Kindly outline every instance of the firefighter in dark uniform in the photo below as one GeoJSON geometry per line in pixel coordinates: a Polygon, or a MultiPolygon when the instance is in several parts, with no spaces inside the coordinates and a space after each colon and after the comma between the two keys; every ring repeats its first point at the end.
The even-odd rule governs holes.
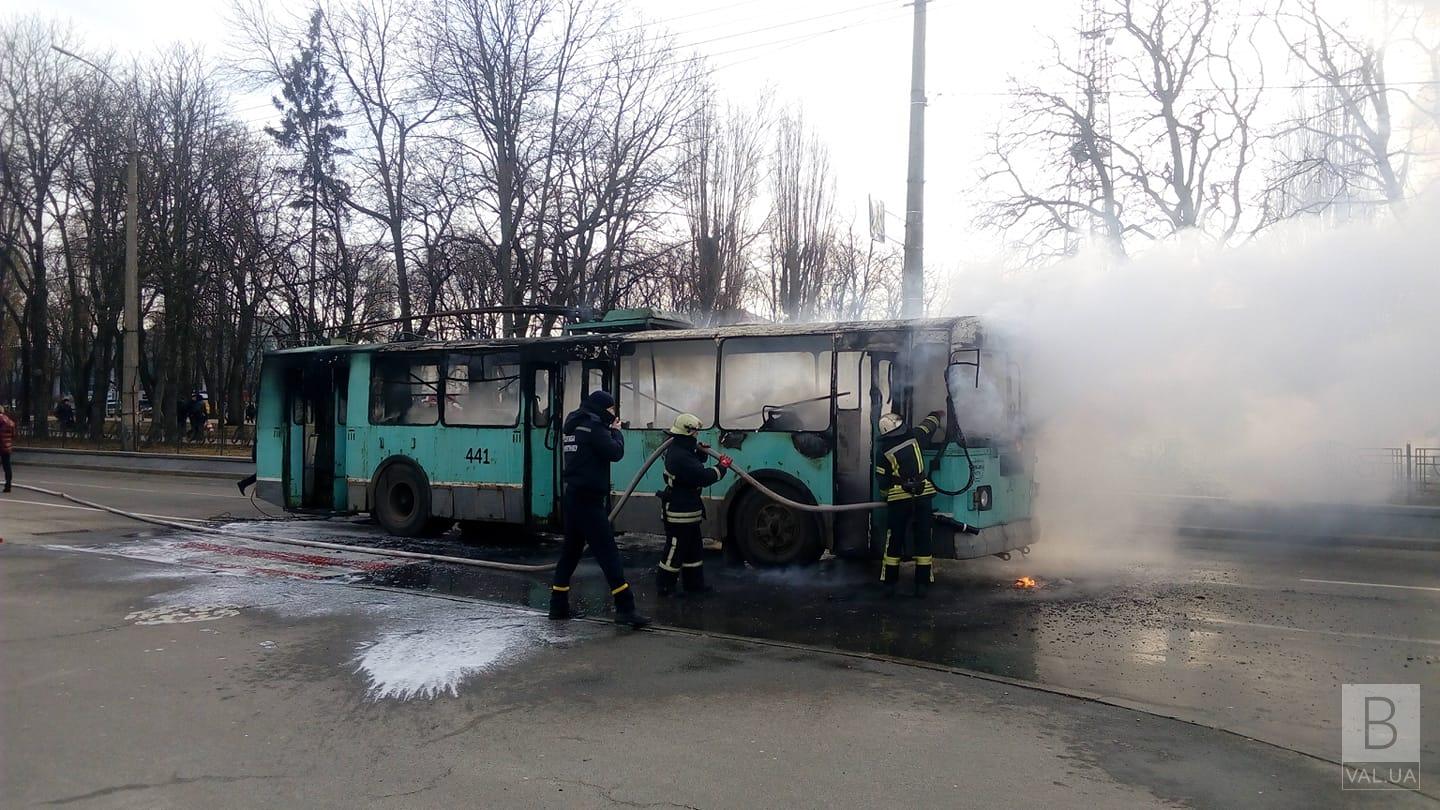
{"type": "Polygon", "coordinates": [[[879,422],[880,438],[875,461],[875,469],[881,494],[887,504],[886,513],[887,531],[883,554],[881,579],[888,594],[894,594],[899,578],[899,566],[909,539],[909,549],[915,563],[916,595],[923,598],[933,578],[932,534],[933,516],[932,502],[937,491],[928,476],[922,452],[922,443],[928,443],[939,429],[943,412],[936,411],[929,414],[917,428],[908,431],[903,417],[892,413],[884,415],[879,422]]]}
{"type": "Polygon", "coordinates": [[[685,413],[678,415],[669,431],[673,438],[665,456],[664,479],[667,487],[661,496],[666,542],[657,570],[657,591],[662,596],[675,595],[678,579],[687,595],[696,595],[713,591],[704,582],[701,527],[705,513],[700,490],[719,482],[731,465],[730,457],[722,455],[715,467],[706,467],[706,454],[700,445],[697,436],[703,425],[696,415],[685,413]]]}
{"type": "Polygon", "coordinates": [[[633,592],[625,578],[622,563],[608,515],[609,498],[611,490],[610,464],[623,458],[624,446],[615,409],[615,399],[607,392],[599,389],[586,396],[580,407],[566,418],[563,428],[563,494],[564,542],[553,580],[549,618],[559,620],[573,618],[568,599],[573,574],[587,544],[604,574],[615,598],[615,623],[639,628],[649,624],[651,620],[637,612],[633,592]]]}

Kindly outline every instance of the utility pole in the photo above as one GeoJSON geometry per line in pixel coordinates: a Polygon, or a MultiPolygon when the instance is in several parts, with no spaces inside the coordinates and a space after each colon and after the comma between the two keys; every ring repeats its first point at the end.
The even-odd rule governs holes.
{"type": "Polygon", "coordinates": [[[909,144],[905,230],[902,285],[902,318],[918,318],[924,315],[923,229],[924,179],[925,91],[925,46],[926,6],[929,0],[914,0],[914,24],[912,54],[912,74],[909,117],[909,144]]]}
{"type": "MultiPolygon", "coordinates": [[[[122,358],[120,393],[121,409],[121,450],[132,451],[137,449],[139,409],[138,405],[139,333],[138,242],[138,153],[136,116],[132,115],[127,143],[128,159],[127,176],[126,229],[126,249],[122,332],[122,358]]],[[[123,95],[126,90],[105,69],[83,57],[52,44],[53,49],[92,68],[108,81],[123,95]]]]}

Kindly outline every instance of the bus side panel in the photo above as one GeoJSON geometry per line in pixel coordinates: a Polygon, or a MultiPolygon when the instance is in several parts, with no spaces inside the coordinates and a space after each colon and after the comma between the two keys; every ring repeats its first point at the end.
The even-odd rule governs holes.
{"type": "MultiPolygon", "coordinates": [[[[720,445],[721,430],[712,428],[701,432],[700,441],[710,444],[716,451],[731,456],[736,464],[750,472],[780,471],[803,483],[818,504],[833,503],[834,451],[816,459],[808,458],[795,449],[791,432],[743,432],[744,438],[741,448],[725,448],[720,445]]],[[[664,488],[662,458],[649,470],[615,521],[617,531],[660,533],[663,529],[656,492],[664,488]]],[[[650,453],[669,436],[664,430],[633,430],[625,432],[626,451],[624,460],[612,466],[612,484],[618,496],[650,453]]],[[[702,493],[706,504],[705,535],[720,538],[727,530],[723,509],[727,496],[734,487],[743,485],[738,475],[730,473],[702,493]]]]}
{"type": "MultiPolygon", "coordinates": [[[[975,473],[974,482],[968,491],[958,496],[938,495],[934,504],[936,511],[953,515],[954,519],[982,529],[981,535],[952,533],[937,523],[937,555],[950,556],[949,547],[953,545],[953,556],[959,559],[969,559],[1022,548],[1032,542],[1030,531],[1032,484],[1028,469],[1020,469],[1009,475],[1003,475],[996,451],[992,448],[975,448],[970,451],[975,473]]],[[[946,448],[939,473],[935,476],[936,484],[952,490],[964,485],[966,478],[964,452],[952,445],[946,448]]]]}
{"type": "Polygon", "coordinates": [[[285,506],[285,499],[283,487],[286,431],[289,426],[282,372],[277,362],[272,360],[265,363],[262,369],[257,405],[255,434],[257,443],[256,452],[257,497],[276,506],[285,506]]]}
{"type": "Polygon", "coordinates": [[[523,491],[524,477],[524,433],[521,427],[487,428],[446,426],[430,428],[432,441],[424,457],[418,459],[431,480],[435,515],[460,519],[500,521],[519,523],[525,520],[523,491]]]}
{"type": "Polygon", "coordinates": [[[369,421],[369,388],[371,355],[367,353],[355,353],[350,356],[349,373],[349,392],[347,402],[344,461],[348,509],[359,512],[369,510],[368,487],[373,473],[380,460],[373,448],[376,444],[369,421]]]}

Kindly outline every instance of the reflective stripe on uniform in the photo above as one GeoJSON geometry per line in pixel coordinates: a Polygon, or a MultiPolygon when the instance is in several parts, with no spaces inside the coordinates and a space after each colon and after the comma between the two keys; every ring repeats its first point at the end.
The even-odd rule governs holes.
{"type": "Polygon", "coordinates": [[[678,524],[684,524],[699,523],[703,521],[704,514],[703,510],[699,510],[691,512],[674,512],[668,510],[664,510],[663,517],[666,522],[678,524]]]}
{"type": "Polygon", "coordinates": [[[678,547],[678,538],[669,537],[668,551],[664,560],[659,563],[659,568],[668,572],[677,573],[679,569],[673,566],[673,559],[678,547]]]}
{"type": "Polygon", "coordinates": [[[885,579],[885,575],[886,569],[893,566],[898,567],[900,561],[898,557],[891,557],[888,552],[891,535],[887,529],[882,554],[882,567],[880,577],[882,583],[885,579]]]}
{"type": "Polygon", "coordinates": [[[928,566],[933,564],[933,556],[914,556],[914,562],[918,565],[924,565],[928,566]]]}
{"type": "Polygon", "coordinates": [[[694,568],[703,566],[703,561],[697,561],[693,562],[687,562],[682,564],[682,567],[687,568],[694,568]]]}
{"type": "Polygon", "coordinates": [[[557,592],[568,592],[571,588],[568,586],[552,585],[552,591],[557,592]]]}
{"type": "Polygon", "coordinates": [[[612,595],[617,595],[622,592],[629,588],[629,584],[625,583],[611,591],[612,595]]]}

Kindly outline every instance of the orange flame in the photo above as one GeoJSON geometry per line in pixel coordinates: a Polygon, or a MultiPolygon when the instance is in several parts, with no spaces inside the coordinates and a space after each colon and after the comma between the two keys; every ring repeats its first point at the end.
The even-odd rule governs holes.
{"type": "Polygon", "coordinates": [[[1034,589],[1040,587],[1040,582],[1029,576],[1022,576],[1014,581],[1014,587],[1018,589],[1034,589]]]}

